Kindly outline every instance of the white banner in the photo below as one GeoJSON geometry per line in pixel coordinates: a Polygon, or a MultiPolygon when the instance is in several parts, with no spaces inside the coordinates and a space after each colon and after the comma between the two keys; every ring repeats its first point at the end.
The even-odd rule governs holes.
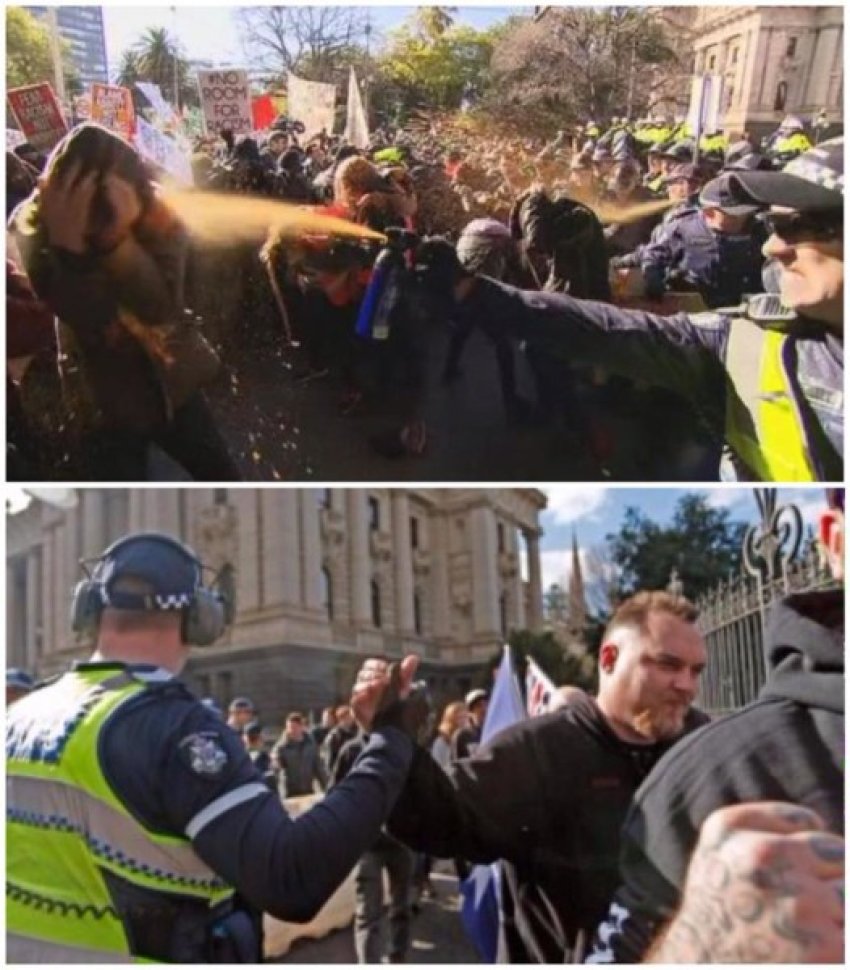
{"type": "Polygon", "coordinates": [[[287,102],[287,114],[292,121],[301,121],[305,127],[304,139],[308,139],[324,130],[329,134],[333,132],[335,112],[336,94],[336,85],[306,81],[289,72],[288,79],[287,102]]]}
{"type": "Polygon", "coordinates": [[[694,134],[698,131],[702,134],[713,133],[722,129],[721,116],[721,100],[723,84],[723,77],[716,75],[700,75],[693,77],[690,103],[687,121],[694,134]]]}
{"type": "Polygon", "coordinates": [[[202,109],[204,117],[206,133],[218,135],[223,129],[229,129],[236,135],[252,133],[253,127],[247,71],[243,70],[198,70],[198,84],[202,109]]]}
{"type": "Polygon", "coordinates": [[[364,149],[368,147],[369,141],[368,123],[354,69],[350,67],[347,109],[347,117],[344,135],[346,141],[359,149],[364,149]]]}
{"type": "Polygon", "coordinates": [[[190,159],[181,146],[174,140],[138,116],[136,122],[136,148],[143,157],[157,164],[183,185],[193,185],[193,178],[190,159]]]}

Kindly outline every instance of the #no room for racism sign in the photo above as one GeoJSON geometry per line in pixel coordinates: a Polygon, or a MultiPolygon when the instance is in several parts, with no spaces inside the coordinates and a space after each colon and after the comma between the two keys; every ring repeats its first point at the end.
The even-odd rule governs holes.
{"type": "Polygon", "coordinates": [[[214,71],[200,70],[198,74],[198,83],[201,103],[207,134],[219,134],[224,129],[229,129],[236,135],[250,133],[253,129],[252,116],[247,71],[243,70],[228,70],[214,71]]]}

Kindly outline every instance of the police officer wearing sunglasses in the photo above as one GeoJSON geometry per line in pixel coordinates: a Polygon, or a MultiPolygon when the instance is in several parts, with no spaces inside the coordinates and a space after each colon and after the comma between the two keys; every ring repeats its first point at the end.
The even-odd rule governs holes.
{"type": "Polygon", "coordinates": [[[716,446],[706,463],[705,477],[769,481],[834,481],[843,479],[843,138],[820,144],[788,164],[782,172],[739,171],[721,176],[743,205],[760,206],[769,237],[763,248],[779,290],[747,298],[740,306],[706,313],[663,316],[572,298],[567,295],[524,291],[465,271],[444,239],[425,241],[417,253],[416,270],[425,294],[450,296],[445,312],[458,321],[469,315],[501,323],[528,346],[574,365],[590,364],[675,393],[692,405],[716,446]]]}

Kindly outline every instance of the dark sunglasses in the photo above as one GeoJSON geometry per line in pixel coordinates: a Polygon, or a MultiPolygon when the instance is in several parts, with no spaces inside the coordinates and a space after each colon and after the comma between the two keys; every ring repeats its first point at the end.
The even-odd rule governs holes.
{"type": "Polygon", "coordinates": [[[764,227],[768,235],[776,235],[787,243],[814,242],[827,242],[842,238],[843,234],[843,212],[818,212],[805,213],[801,212],[785,213],[763,212],[755,217],[764,227]]]}

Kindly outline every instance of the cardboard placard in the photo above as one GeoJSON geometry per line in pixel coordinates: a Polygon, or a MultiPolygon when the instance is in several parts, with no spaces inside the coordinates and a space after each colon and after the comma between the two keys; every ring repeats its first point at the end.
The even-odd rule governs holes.
{"type": "Polygon", "coordinates": [[[217,135],[224,129],[230,129],[235,135],[250,134],[253,130],[252,113],[247,71],[243,70],[198,70],[198,84],[206,134],[217,135]]]}
{"type": "Polygon", "coordinates": [[[294,121],[301,121],[305,127],[304,138],[308,139],[324,130],[329,134],[333,132],[335,116],[336,90],[335,85],[306,81],[290,73],[288,77],[287,101],[289,118],[294,121]]]}
{"type": "Polygon", "coordinates": [[[59,103],[50,84],[45,82],[39,84],[26,86],[9,90],[7,96],[10,107],[27,141],[40,151],[50,150],[66,133],[67,128],[59,103]]]}
{"type": "Polygon", "coordinates": [[[133,136],[135,115],[131,92],[128,88],[98,83],[93,83],[91,87],[91,120],[128,139],[133,136]]]}

